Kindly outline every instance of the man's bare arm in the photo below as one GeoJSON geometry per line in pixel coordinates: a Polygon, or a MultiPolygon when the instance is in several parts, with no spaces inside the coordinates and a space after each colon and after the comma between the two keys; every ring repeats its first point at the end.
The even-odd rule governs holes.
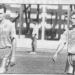
{"type": "Polygon", "coordinates": [[[66,43],[60,43],[58,47],[56,52],[54,53],[56,54],[60,53],[63,49],[66,43]]]}
{"type": "Polygon", "coordinates": [[[53,61],[56,61],[58,53],[60,53],[63,49],[66,43],[60,43],[53,57],[53,61]]]}
{"type": "Polygon", "coordinates": [[[15,56],[16,48],[16,39],[13,39],[12,42],[12,57],[15,56]]]}
{"type": "Polygon", "coordinates": [[[12,42],[12,53],[10,63],[11,61],[10,66],[11,66],[15,65],[15,61],[16,55],[15,57],[16,49],[16,39],[13,39],[12,42]]]}

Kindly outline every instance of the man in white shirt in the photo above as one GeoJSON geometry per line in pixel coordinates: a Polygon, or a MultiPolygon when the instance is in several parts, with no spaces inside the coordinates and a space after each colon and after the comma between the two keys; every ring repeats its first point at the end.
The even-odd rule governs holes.
{"type": "Polygon", "coordinates": [[[34,37],[36,33],[36,37],[38,40],[38,36],[39,26],[36,21],[35,19],[33,23],[34,25],[32,35],[32,37],[34,37]]]}
{"type": "Polygon", "coordinates": [[[5,18],[6,12],[6,8],[4,4],[0,4],[0,63],[1,61],[0,68],[0,73],[5,73],[7,68],[6,66],[8,66],[8,62],[9,60],[11,65],[14,64],[15,64],[15,57],[16,43],[16,34],[15,27],[11,21],[6,19],[5,18]]]}
{"type": "Polygon", "coordinates": [[[75,67],[75,11],[71,12],[70,18],[73,24],[72,23],[72,28],[70,29],[69,27],[69,30],[65,31],[61,37],[59,46],[58,47],[53,57],[53,61],[56,61],[57,57],[57,56],[63,49],[66,43],[67,45],[68,43],[67,53],[68,53],[66,65],[65,72],[66,70],[67,74],[71,74],[74,75],[75,67]]]}

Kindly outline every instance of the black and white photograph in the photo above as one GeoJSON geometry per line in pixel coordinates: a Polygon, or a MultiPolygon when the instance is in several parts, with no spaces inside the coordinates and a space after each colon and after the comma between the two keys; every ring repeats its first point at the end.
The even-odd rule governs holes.
{"type": "Polygon", "coordinates": [[[75,75],[75,1],[73,0],[6,0],[0,0],[0,74],[5,74],[12,75],[10,74],[16,75],[21,74],[19,75],[36,74],[41,75],[43,74],[48,75],[46,74],[53,75],[75,75]]]}

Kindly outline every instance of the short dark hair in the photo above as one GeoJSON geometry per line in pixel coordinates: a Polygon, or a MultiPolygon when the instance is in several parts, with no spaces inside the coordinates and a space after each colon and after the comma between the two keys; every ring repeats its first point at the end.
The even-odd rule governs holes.
{"type": "Polygon", "coordinates": [[[36,18],[35,20],[34,18],[33,23],[36,24],[37,22],[36,18]]]}
{"type": "Polygon", "coordinates": [[[2,9],[3,7],[5,14],[6,12],[6,6],[4,4],[0,4],[0,9],[2,9]]]}
{"type": "Polygon", "coordinates": [[[33,21],[34,24],[36,24],[36,21],[33,21]]]}

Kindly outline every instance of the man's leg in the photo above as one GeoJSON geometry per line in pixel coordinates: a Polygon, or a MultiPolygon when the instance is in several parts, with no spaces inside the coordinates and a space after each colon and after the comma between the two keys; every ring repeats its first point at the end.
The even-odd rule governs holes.
{"type": "Polygon", "coordinates": [[[68,74],[72,75],[73,71],[73,67],[71,62],[71,58],[72,58],[70,54],[70,56],[68,55],[66,63],[65,72],[68,74]]]}
{"type": "Polygon", "coordinates": [[[11,58],[11,49],[9,48],[5,48],[7,49],[1,49],[0,51],[1,55],[0,53],[1,62],[0,73],[5,73],[7,70],[9,65],[8,65],[10,61],[9,60],[10,56],[11,58]]]}
{"type": "Polygon", "coordinates": [[[14,56],[12,60],[11,57],[9,60],[9,64],[11,67],[15,65],[15,58],[14,56]]]}
{"type": "Polygon", "coordinates": [[[35,52],[35,45],[32,45],[32,52],[35,52]]]}
{"type": "Polygon", "coordinates": [[[2,61],[0,69],[0,73],[5,73],[6,72],[6,68],[7,58],[3,58],[2,61]]]}

